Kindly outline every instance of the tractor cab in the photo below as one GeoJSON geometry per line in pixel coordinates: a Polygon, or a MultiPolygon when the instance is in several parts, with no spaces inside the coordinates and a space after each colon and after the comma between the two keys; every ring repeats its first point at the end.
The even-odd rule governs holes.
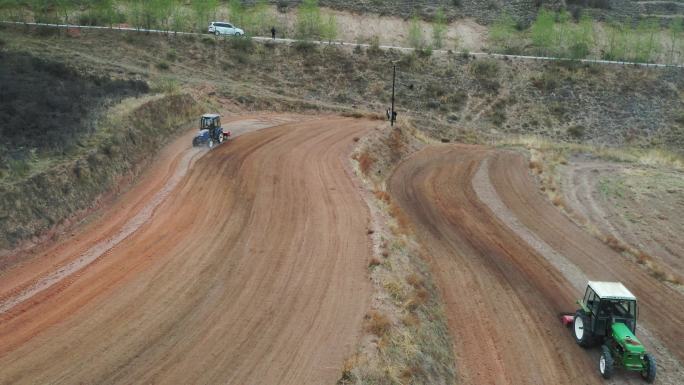
{"type": "Polygon", "coordinates": [[[637,302],[635,296],[626,288],[621,283],[613,282],[600,282],[590,281],[586,289],[585,294],[582,300],[578,301],[580,305],[590,317],[591,328],[596,336],[603,336],[610,335],[611,331],[611,325],[618,323],[624,324],[632,333],[636,333],[637,309],[637,302]]]}
{"type": "Polygon", "coordinates": [[[225,132],[221,126],[220,115],[216,114],[204,114],[200,119],[200,124],[199,131],[193,139],[193,146],[206,146],[210,148],[222,143],[230,136],[230,132],[225,132]]]}
{"type": "Polygon", "coordinates": [[[213,129],[219,127],[221,127],[220,119],[220,115],[216,114],[206,114],[201,117],[200,124],[200,130],[209,129],[213,129]]]}
{"type": "Polygon", "coordinates": [[[647,352],[636,336],[636,328],[638,313],[636,297],[623,285],[617,282],[603,282],[589,281],[583,298],[577,301],[580,307],[573,316],[563,315],[562,319],[563,323],[569,326],[569,318],[572,318],[571,324],[576,343],[585,348],[601,344],[601,355],[599,359],[599,370],[602,376],[607,379],[611,377],[616,366],[627,370],[640,372],[643,379],[650,383],[655,380],[656,372],[655,358],[647,352]]]}

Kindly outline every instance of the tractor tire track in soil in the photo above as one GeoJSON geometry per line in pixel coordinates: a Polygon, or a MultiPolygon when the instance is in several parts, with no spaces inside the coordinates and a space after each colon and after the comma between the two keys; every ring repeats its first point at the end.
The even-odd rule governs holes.
{"type": "MultiPolygon", "coordinates": [[[[213,150],[198,159],[142,225],[95,260],[0,315],[0,383],[160,383],[309,384],[334,383],[340,375],[343,359],[354,350],[372,290],[365,271],[371,252],[367,232],[369,213],[346,167],[353,137],[362,135],[375,124],[367,121],[331,117],[267,128],[236,139],[213,150]]],[[[187,149],[189,138],[184,145],[174,143],[167,158],[171,165],[154,167],[147,177],[118,203],[72,238],[52,246],[0,275],[0,299],[4,301],[74,260],[98,243],[111,237],[149,202],[171,177],[187,149]]],[[[254,129],[267,126],[256,121],[254,129]]]]}
{"type": "MultiPolygon", "coordinates": [[[[640,337],[653,340],[648,347],[665,345],[666,349],[657,350],[655,355],[664,355],[665,369],[659,373],[659,383],[681,383],[682,332],[684,307],[682,296],[636,268],[631,268],[620,256],[569,221],[538,192],[538,185],[529,173],[524,156],[511,152],[500,152],[482,147],[444,145],[425,148],[399,165],[389,181],[391,195],[414,222],[416,234],[430,256],[435,277],[442,291],[456,356],[457,371],[463,383],[530,384],[604,383],[597,370],[597,353],[577,347],[570,332],[561,325],[558,316],[560,312],[574,311],[576,298],[583,294],[575,281],[584,278],[623,281],[640,298],[641,310],[640,318],[649,330],[640,337]],[[493,203],[492,193],[498,195],[511,219],[500,218],[500,208],[493,203]],[[483,177],[491,182],[489,190],[483,185],[483,177]]],[[[616,373],[616,383],[641,381],[636,373],[616,373]]]]}

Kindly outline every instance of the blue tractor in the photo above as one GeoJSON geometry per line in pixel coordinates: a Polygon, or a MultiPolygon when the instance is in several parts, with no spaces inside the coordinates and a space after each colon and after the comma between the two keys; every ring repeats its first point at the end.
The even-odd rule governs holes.
{"type": "Polygon", "coordinates": [[[208,148],[212,148],[216,145],[220,144],[230,137],[230,132],[225,132],[221,126],[220,115],[216,114],[204,114],[200,120],[200,128],[198,133],[193,139],[193,146],[197,147],[200,146],[207,146],[208,148]]]}

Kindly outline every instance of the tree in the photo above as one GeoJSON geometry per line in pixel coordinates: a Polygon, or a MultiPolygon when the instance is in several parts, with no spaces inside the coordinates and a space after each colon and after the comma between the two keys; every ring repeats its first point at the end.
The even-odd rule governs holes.
{"type": "Polygon", "coordinates": [[[249,20],[252,31],[255,34],[262,34],[271,29],[271,27],[275,25],[275,21],[269,12],[269,6],[267,0],[258,0],[248,13],[247,19],[249,20]]]}
{"type": "Polygon", "coordinates": [[[670,38],[670,63],[675,65],[675,52],[678,41],[681,39],[682,33],[684,30],[684,18],[678,18],[673,20],[670,24],[669,32],[670,38]]]}
{"type": "Polygon", "coordinates": [[[177,5],[173,9],[171,19],[171,29],[176,32],[184,31],[188,26],[187,20],[188,18],[184,8],[177,5]]]}
{"type": "Polygon", "coordinates": [[[425,48],[425,41],[423,33],[418,16],[414,15],[412,18],[411,23],[409,29],[409,33],[408,37],[410,46],[418,50],[425,48]]]}
{"type": "Polygon", "coordinates": [[[447,20],[443,8],[440,7],[436,12],[433,24],[433,44],[437,49],[441,49],[444,45],[444,39],[447,29],[447,20]]]}
{"type": "Polygon", "coordinates": [[[603,58],[607,60],[625,60],[627,55],[628,32],[624,25],[620,23],[612,23],[608,28],[608,44],[604,53],[603,58]]]}
{"type": "Polygon", "coordinates": [[[19,0],[0,0],[0,15],[9,19],[10,20],[15,20],[15,13],[19,7],[19,0]]]}
{"type": "Polygon", "coordinates": [[[74,0],[55,0],[54,3],[55,6],[60,15],[63,16],[63,20],[64,24],[69,24],[69,13],[76,5],[74,0]]]}
{"type": "Polygon", "coordinates": [[[210,16],[214,15],[218,6],[218,0],[191,0],[191,7],[195,15],[195,24],[196,30],[203,31],[208,25],[210,16]]]}
{"type": "Polygon", "coordinates": [[[489,39],[490,43],[494,48],[496,50],[504,53],[508,52],[511,46],[511,42],[516,30],[515,28],[516,24],[512,17],[504,11],[497,20],[492,25],[489,31],[489,39]]]}
{"type": "Polygon", "coordinates": [[[589,17],[585,15],[582,15],[579,21],[573,30],[570,36],[571,41],[570,44],[570,54],[572,58],[577,59],[585,58],[590,52],[594,40],[593,31],[593,20],[589,17]]]}
{"type": "Polygon", "coordinates": [[[570,16],[568,12],[562,9],[556,16],[557,24],[558,28],[557,29],[556,42],[558,53],[562,55],[563,50],[566,43],[568,26],[569,24],[570,16]]]}
{"type": "Polygon", "coordinates": [[[298,35],[302,38],[318,38],[321,34],[321,18],[320,9],[318,4],[318,0],[303,0],[303,1],[299,8],[297,18],[297,29],[298,35]]]}
{"type": "Polygon", "coordinates": [[[337,38],[338,30],[336,17],[332,14],[330,14],[325,22],[322,26],[322,38],[330,43],[337,38]]]}
{"type": "Polygon", "coordinates": [[[240,26],[245,26],[246,28],[245,21],[245,10],[240,0],[229,0],[229,9],[230,19],[233,24],[240,26]]]}
{"type": "Polygon", "coordinates": [[[647,18],[640,21],[638,26],[633,41],[635,43],[634,56],[634,61],[644,62],[648,62],[660,52],[660,47],[656,39],[656,35],[659,29],[658,23],[655,18],[647,18]]]}
{"type": "Polygon", "coordinates": [[[536,19],[531,27],[531,33],[532,41],[538,51],[538,55],[548,55],[548,52],[552,45],[554,28],[554,21],[553,14],[549,11],[543,8],[539,12],[536,19]]]}
{"type": "Polygon", "coordinates": [[[48,20],[48,15],[50,8],[51,4],[51,0],[29,0],[28,2],[32,11],[33,11],[34,17],[36,22],[49,22],[52,20],[48,20]]]}
{"type": "Polygon", "coordinates": [[[155,19],[159,22],[162,29],[166,31],[170,30],[169,21],[174,10],[178,5],[175,0],[153,0],[151,3],[151,8],[155,19]]]}

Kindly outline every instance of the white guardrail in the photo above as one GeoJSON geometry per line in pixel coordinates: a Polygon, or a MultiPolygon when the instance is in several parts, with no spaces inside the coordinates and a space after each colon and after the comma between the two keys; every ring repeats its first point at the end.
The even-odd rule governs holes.
{"type": "MultiPolygon", "coordinates": [[[[674,64],[650,63],[593,59],[573,59],[569,58],[503,54],[482,52],[472,52],[450,51],[454,54],[460,55],[467,54],[471,56],[483,56],[499,58],[545,61],[561,61],[587,63],[595,64],[667,68],[677,68],[684,69],[684,65],[674,64]]],[[[85,26],[69,24],[60,24],[6,21],[0,21],[0,24],[7,24],[31,26],[37,26],[68,29],[67,28],[123,31],[181,35],[185,35],[204,36],[209,34],[190,32],[180,32],[152,29],[148,29],[114,26],[110,27],[106,26],[85,26]]],[[[363,43],[352,43],[337,41],[328,41],[306,40],[309,42],[320,45],[357,46],[368,48],[372,45],[363,43]]],[[[279,38],[273,39],[269,37],[263,37],[255,36],[250,39],[257,41],[273,41],[277,43],[294,43],[302,40],[279,38]]],[[[397,50],[405,52],[415,51],[417,49],[406,47],[384,45],[380,45],[379,48],[385,50],[397,50]]],[[[433,50],[432,53],[445,54],[451,52],[447,50],[433,50]]]]}

